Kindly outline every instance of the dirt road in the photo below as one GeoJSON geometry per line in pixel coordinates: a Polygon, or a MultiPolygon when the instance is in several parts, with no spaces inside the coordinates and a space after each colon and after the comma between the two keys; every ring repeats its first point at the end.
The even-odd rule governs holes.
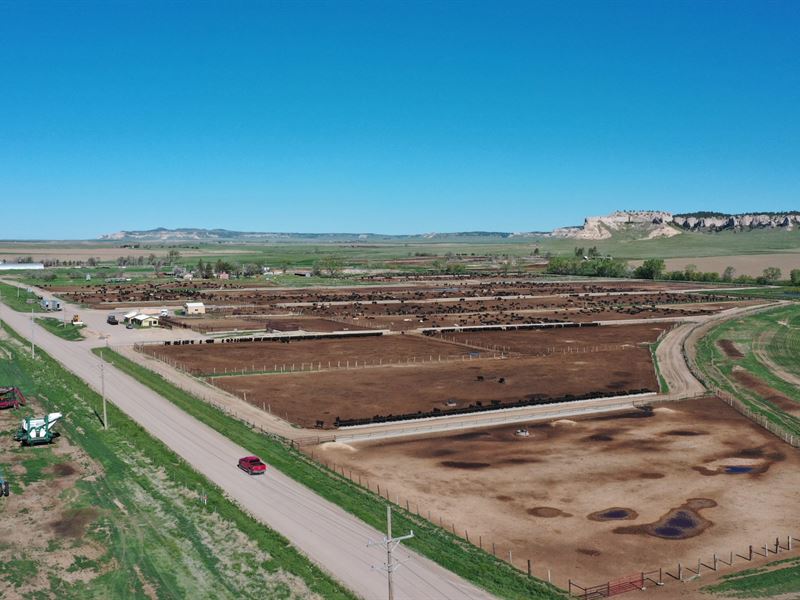
{"type": "MultiPolygon", "coordinates": [[[[298,548],[353,591],[367,599],[382,598],[386,595],[386,579],[383,573],[371,568],[382,563],[385,558],[379,547],[366,547],[368,539],[380,539],[382,534],[279,472],[271,468],[264,477],[250,478],[235,467],[237,459],[249,452],[188,415],[171,403],[128,376],[110,367],[105,370],[105,390],[108,398],[155,437],[167,445],[190,465],[227,492],[231,498],[265,524],[284,535],[298,548]]],[[[395,575],[396,597],[410,599],[488,599],[492,596],[415,553],[400,549],[400,558],[411,558],[395,575]]],[[[55,359],[95,389],[100,390],[100,360],[91,353],[89,344],[64,341],[34,324],[36,343],[55,359]]],[[[21,334],[30,335],[31,325],[28,315],[14,312],[3,304],[0,308],[0,318],[21,334]]],[[[66,403],[62,410],[68,414],[70,406],[66,403]]]]}

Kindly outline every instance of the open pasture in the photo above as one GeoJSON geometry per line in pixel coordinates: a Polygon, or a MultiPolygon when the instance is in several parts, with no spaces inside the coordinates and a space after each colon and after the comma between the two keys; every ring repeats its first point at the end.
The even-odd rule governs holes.
{"type": "Polygon", "coordinates": [[[578,420],[566,420],[528,425],[529,437],[515,436],[515,425],[452,434],[346,445],[337,442],[314,450],[325,462],[333,462],[400,498],[433,519],[491,550],[493,542],[500,557],[511,557],[520,568],[531,558],[535,574],[541,576],[550,568],[555,584],[566,587],[568,578],[589,586],[634,572],[696,564],[698,557],[710,562],[712,553],[740,552],[797,531],[799,512],[795,494],[800,482],[800,455],[716,398],[707,398],[578,420]]]}

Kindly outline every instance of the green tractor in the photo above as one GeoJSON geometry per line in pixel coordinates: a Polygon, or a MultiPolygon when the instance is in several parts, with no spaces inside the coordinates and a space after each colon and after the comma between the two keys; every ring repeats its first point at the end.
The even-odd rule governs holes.
{"type": "Polygon", "coordinates": [[[14,439],[21,442],[23,446],[28,445],[49,444],[56,435],[54,427],[59,420],[63,417],[62,413],[50,413],[43,417],[31,417],[22,419],[20,427],[15,435],[14,439]]]}

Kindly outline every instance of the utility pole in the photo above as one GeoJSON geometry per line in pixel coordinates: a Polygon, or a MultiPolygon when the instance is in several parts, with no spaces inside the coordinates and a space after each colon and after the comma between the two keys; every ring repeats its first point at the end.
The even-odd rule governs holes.
{"type": "Polygon", "coordinates": [[[104,364],[101,351],[100,359],[101,358],[100,368],[101,372],[101,393],[103,405],[103,425],[104,431],[108,429],[107,407],[105,391],[104,368],[104,364]]]}
{"type": "Polygon", "coordinates": [[[30,321],[31,325],[31,348],[32,358],[36,359],[35,358],[35,348],[34,335],[35,331],[34,326],[34,310],[32,307],[30,321]]]}
{"type": "Polygon", "coordinates": [[[387,571],[388,587],[388,600],[394,600],[393,583],[393,572],[403,563],[394,561],[393,556],[394,549],[403,541],[415,537],[412,530],[406,535],[393,538],[392,533],[391,506],[387,504],[387,534],[382,541],[375,542],[370,541],[367,546],[380,545],[386,548],[387,554],[387,561],[383,568],[387,571]]]}

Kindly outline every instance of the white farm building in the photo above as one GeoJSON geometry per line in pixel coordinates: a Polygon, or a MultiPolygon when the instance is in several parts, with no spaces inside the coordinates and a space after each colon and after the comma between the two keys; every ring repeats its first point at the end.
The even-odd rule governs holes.
{"type": "Polygon", "coordinates": [[[185,315],[198,315],[205,314],[206,310],[204,304],[201,302],[186,302],[184,305],[185,315]]]}

